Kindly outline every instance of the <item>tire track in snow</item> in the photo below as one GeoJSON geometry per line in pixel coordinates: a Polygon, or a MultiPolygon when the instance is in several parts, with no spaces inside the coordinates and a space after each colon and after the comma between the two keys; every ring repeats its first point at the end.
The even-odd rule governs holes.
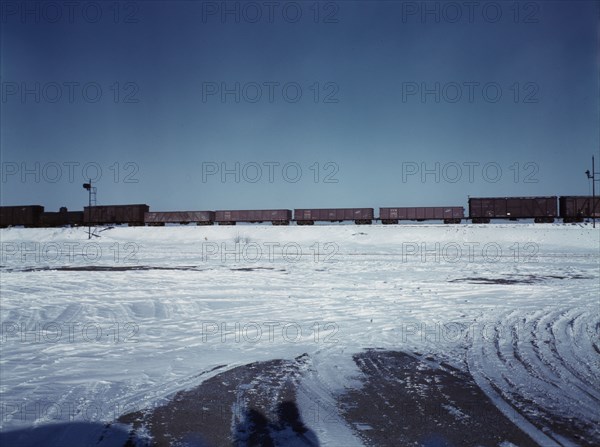
{"type": "Polygon", "coordinates": [[[528,314],[524,317],[516,310],[502,314],[495,326],[493,335],[485,334],[476,334],[467,355],[469,369],[479,385],[506,415],[542,445],[579,445],[592,446],[600,442],[600,431],[597,427],[600,420],[600,399],[597,385],[600,381],[599,370],[593,367],[599,359],[591,347],[590,327],[596,327],[598,316],[590,309],[571,309],[547,310],[546,309],[528,314]],[[513,412],[515,407],[520,413],[513,412]]]}

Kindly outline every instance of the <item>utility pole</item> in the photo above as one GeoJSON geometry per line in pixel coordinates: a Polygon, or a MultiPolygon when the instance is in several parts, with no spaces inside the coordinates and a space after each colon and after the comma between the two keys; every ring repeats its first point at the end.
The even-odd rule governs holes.
{"type": "Polygon", "coordinates": [[[92,202],[96,203],[96,187],[93,188],[91,178],[88,183],[84,183],[83,186],[84,189],[88,190],[88,239],[91,239],[92,234],[91,229],[92,206],[92,202]]]}
{"type": "Polygon", "coordinates": [[[595,194],[595,185],[596,181],[600,181],[600,178],[596,180],[596,175],[600,175],[600,173],[595,172],[595,163],[594,156],[592,156],[592,171],[587,170],[585,173],[587,176],[587,178],[592,180],[592,196],[591,213],[593,221],[593,228],[595,228],[595,215],[596,211],[595,194]]]}

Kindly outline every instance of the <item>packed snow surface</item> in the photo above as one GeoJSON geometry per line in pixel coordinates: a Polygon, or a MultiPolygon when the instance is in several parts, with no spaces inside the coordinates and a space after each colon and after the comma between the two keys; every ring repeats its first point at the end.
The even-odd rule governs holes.
{"type": "MultiPolygon", "coordinates": [[[[314,365],[300,389],[300,412],[307,412],[316,400],[335,409],[334,396],[346,387],[359,386],[352,354],[371,348],[428,354],[469,373],[502,411],[541,444],[572,445],[551,432],[552,418],[571,418],[589,438],[599,435],[593,428],[600,420],[600,307],[600,230],[588,224],[508,224],[482,225],[319,225],[312,227],[253,225],[230,227],[195,226],[98,228],[90,241],[85,229],[0,229],[2,252],[0,275],[1,296],[0,387],[2,409],[1,430],[8,431],[54,423],[112,421],[121,414],[162,404],[177,391],[190,388],[226,369],[256,361],[294,358],[307,352],[314,365]]],[[[321,445],[361,444],[349,428],[342,423],[312,425],[321,445]]]]}

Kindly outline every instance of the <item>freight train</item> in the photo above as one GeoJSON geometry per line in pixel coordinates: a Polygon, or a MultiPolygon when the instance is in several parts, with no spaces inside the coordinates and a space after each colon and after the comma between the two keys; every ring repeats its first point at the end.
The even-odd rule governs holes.
{"type": "Polygon", "coordinates": [[[0,207],[0,227],[18,226],[31,227],[55,227],[88,225],[93,226],[126,224],[130,226],[164,226],[165,224],[232,225],[239,223],[257,223],[270,222],[274,225],[288,225],[293,222],[299,225],[312,225],[316,222],[337,222],[352,221],[356,224],[370,224],[374,221],[379,221],[383,224],[397,224],[401,221],[417,221],[440,220],[447,224],[458,224],[465,220],[483,224],[495,219],[533,219],[537,223],[551,223],[560,218],[566,223],[583,221],[589,218],[600,218],[600,197],[584,196],[549,196],[545,197],[518,197],[468,198],[469,213],[466,217],[463,207],[456,206],[436,207],[389,207],[379,208],[379,216],[375,217],[374,208],[294,209],[240,210],[150,212],[149,205],[143,204],[96,206],[85,207],[83,211],[69,211],[62,207],[59,212],[45,212],[43,206],[8,206],[0,207]]]}

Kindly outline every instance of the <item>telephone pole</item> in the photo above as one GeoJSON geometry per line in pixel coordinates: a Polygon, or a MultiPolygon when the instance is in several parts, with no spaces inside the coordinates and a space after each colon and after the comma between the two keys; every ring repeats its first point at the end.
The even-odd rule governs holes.
{"type": "Polygon", "coordinates": [[[600,181],[600,178],[596,179],[596,175],[600,175],[600,173],[595,172],[595,163],[594,156],[592,156],[592,171],[590,172],[589,170],[585,171],[587,178],[592,180],[592,195],[591,212],[593,223],[593,228],[595,228],[595,215],[596,211],[595,192],[595,185],[596,181],[600,181]]]}
{"type": "Polygon", "coordinates": [[[96,187],[93,188],[91,178],[88,183],[83,183],[83,188],[88,191],[88,239],[91,239],[92,232],[91,231],[92,204],[96,205],[96,187]]]}

